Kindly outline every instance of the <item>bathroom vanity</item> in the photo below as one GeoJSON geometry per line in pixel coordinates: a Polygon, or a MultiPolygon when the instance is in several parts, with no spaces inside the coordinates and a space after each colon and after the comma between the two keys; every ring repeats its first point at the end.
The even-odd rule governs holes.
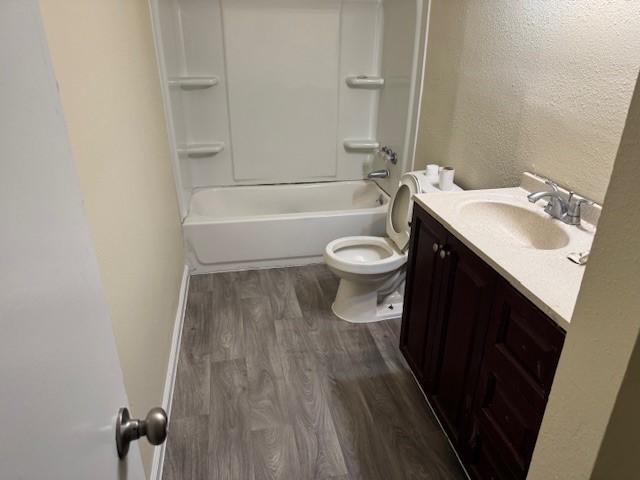
{"type": "Polygon", "coordinates": [[[471,477],[479,479],[513,479],[526,477],[584,268],[565,259],[568,250],[589,247],[595,230],[588,225],[579,228],[567,226],[546,217],[540,205],[527,205],[525,188],[445,194],[417,195],[413,214],[400,348],[435,413],[471,477]]]}

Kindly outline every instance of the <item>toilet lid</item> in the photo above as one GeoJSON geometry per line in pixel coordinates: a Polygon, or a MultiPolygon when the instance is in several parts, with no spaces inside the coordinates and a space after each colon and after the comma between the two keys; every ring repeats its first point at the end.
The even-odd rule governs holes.
{"type": "Polygon", "coordinates": [[[402,176],[399,187],[390,204],[386,219],[386,228],[387,236],[393,241],[400,251],[405,251],[408,246],[410,235],[413,203],[413,195],[422,192],[421,183],[414,173],[408,173],[402,176]]]}

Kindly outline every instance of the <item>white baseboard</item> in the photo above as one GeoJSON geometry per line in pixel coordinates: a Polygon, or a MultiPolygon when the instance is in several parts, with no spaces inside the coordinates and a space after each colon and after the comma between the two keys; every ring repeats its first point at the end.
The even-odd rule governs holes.
{"type": "MultiPolygon", "coordinates": [[[[173,394],[177,370],[183,324],[185,315],[190,274],[189,267],[185,265],[179,295],[178,304],[174,326],[170,353],[167,370],[162,401],[162,405],[170,419],[173,394]]],[[[154,450],[150,476],[150,480],[161,480],[162,476],[166,445],[166,441],[154,450]]]]}

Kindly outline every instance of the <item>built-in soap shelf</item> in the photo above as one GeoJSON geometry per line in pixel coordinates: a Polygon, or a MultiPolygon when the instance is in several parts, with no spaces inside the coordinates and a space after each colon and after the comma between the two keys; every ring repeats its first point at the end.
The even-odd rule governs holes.
{"type": "Polygon", "coordinates": [[[353,88],[362,89],[381,89],[384,85],[385,81],[384,78],[376,76],[359,75],[357,76],[346,76],[346,83],[349,87],[353,88]]]}
{"type": "Polygon", "coordinates": [[[223,151],[225,146],[224,142],[215,142],[207,144],[191,144],[177,150],[179,154],[185,154],[189,157],[195,158],[211,156],[215,155],[223,151]]]}
{"type": "Polygon", "coordinates": [[[219,83],[219,78],[215,76],[183,76],[179,77],[174,77],[169,79],[168,84],[173,87],[179,87],[184,90],[192,90],[209,88],[219,83]]]}
{"type": "Polygon", "coordinates": [[[361,152],[372,153],[378,150],[381,144],[378,141],[370,139],[346,139],[343,143],[345,150],[349,152],[361,152]]]}

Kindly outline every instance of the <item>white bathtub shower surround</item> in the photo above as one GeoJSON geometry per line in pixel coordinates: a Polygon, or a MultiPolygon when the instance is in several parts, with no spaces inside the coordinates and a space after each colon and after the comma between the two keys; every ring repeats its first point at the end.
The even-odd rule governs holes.
{"type": "Polygon", "coordinates": [[[174,156],[174,170],[191,266],[198,272],[276,265],[292,265],[321,260],[325,244],[337,237],[356,235],[381,235],[384,231],[384,206],[376,203],[383,190],[393,196],[403,172],[412,170],[429,3],[422,0],[150,0],[169,134],[174,156]],[[371,183],[363,181],[370,171],[387,168],[390,177],[371,183]],[[396,152],[399,161],[393,164],[375,152],[384,145],[396,152]]]}
{"type": "Polygon", "coordinates": [[[189,213],[184,222],[184,230],[190,263],[196,273],[278,266],[297,265],[320,262],[326,244],[335,238],[358,235],[382,235],[385,230],[385,219],[389,198],[373,181],[353,181],[301,184],[249,186],[239,187],[220,187],[197,190],[192,196],[189,213]]]}
{"type": "Polygon", "coordinates": [[[224,34],[229,104],[233,106],[229,113],[232,135],[234,176],[237,181],[297,181],[316,178],[333,178],[337,177],[336,140],[338,133],[338,84],[340,40],[340,1],[312,2],[304,9],[299,1],[234,0],[222,3],[224,14],[224,34]]]}
{"type": "Polygon", "coordinates": [[[376,140],[378,103],[381,93],[380,88],[354,88],[346,82],[348,78],[365,76],[381,80],[381,59],[383,35],[383,3],[376,0],[151,0],[170,132],[176,144],[177,180],[186,205],[191,189],[215,186],[362,179],[371,161],[371,152],[352,152],[344,150],[343,139],[376,140]],[[205,145],[223,143],[227,148],[214,155],[196,157],[184,155],[192,145],[205,145]],[[193,79],[216,79],[199,83],[193,79]]]}

